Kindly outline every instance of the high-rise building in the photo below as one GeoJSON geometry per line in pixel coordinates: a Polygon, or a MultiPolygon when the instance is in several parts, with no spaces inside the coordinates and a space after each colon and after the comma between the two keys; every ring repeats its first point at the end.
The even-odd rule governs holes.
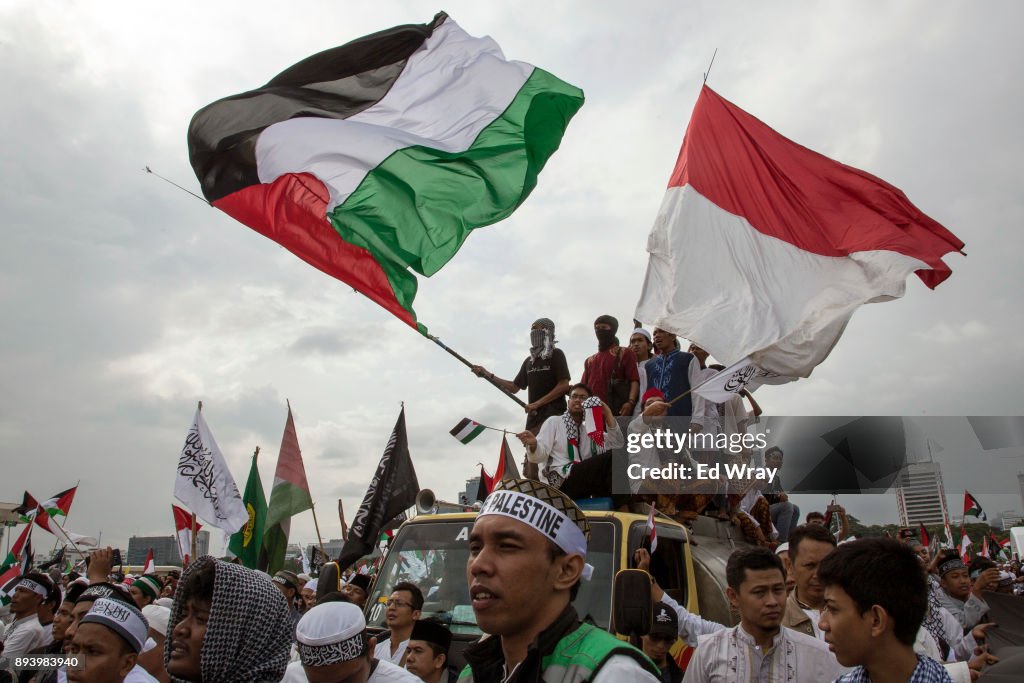
{"type": "Polygon", "coordinates": [[[466,480],[466,483],[464,492],[460,492],[458,501],[460,504],[471,505],[476,501],[481,478],[477,476],[466,480]]]}
{"type": "Polygon", "coordinates": [[[900,472],[896,486],[900,522],[900,526],[915,526],[920,523],[927,525],[944,524],[948,519],[948,514],[940,464],[935,462],[910,462],[900,472]]]}
{"type": "MultiPolygon", "coordinates": [[[[151,548],[154,553],[154,561],[156,565],[167,565],[182,566],[182,560],[180,555],[176,536],[170,535],[166,536],[134,536],[129,539],[128,550],[124,559],[126,565],[143,565],[151,548]]],[[[209,554],[210,533],[205,530],[200,530],[196,535],[197,556],[209,554]]]]}

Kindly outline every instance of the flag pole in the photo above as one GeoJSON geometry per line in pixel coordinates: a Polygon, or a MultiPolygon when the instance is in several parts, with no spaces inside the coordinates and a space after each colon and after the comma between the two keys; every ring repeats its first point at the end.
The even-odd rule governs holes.
{"type": "Polygon", "coordinates": [[[323,557],[326,557],[326,552],[325,552],[319,528],[316,514],[315,509],[315,504],[311,502],[311,509],[313,516],[315,528],[318,540],[319,548],[323,557]]]}
{"type": "Polygon", "coordinates": [[[197,550],[197,532],[196,534],[197,518],[195,512],[191,512],[191,537],[190,541],[191,543],[190,552],[191,554],[190,561],[195,561],[197,550]]]}
{"type": "MultiPolygon", "coordinates": [[[[443,343],[440,339],[427,333],[426,337],[432,341],[469,368],[473,368],[473,364],[467,360],[457,352],[443,343]]],[[[493,379],[493,373],[492,372],[490,377],[484,375],[483,378],[508,397],[525,409],[527,404],[500,385],[493,379]]]]}

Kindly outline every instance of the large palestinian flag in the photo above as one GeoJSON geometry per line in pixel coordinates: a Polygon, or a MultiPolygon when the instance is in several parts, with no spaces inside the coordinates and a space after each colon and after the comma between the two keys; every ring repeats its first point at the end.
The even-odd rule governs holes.
{"type": "Polygon", "coordinates": [[[195,114],[188,132],[190,159],[206,198],[218,208],[281,245],[320,270],[351,285],[408,324],[419,328],[412,307],[417,285],[415,273],[430,277],[452,258],[472,230],[508,217],[535,187],[538,173],[558,146],[568,122],[583,103],[582,91],[525,62],[507,61],[493,39],[471,37],[442,12],[430,24],[398,26],[309,57],[276,76],[263,87],[214,102],[195,114]]]}

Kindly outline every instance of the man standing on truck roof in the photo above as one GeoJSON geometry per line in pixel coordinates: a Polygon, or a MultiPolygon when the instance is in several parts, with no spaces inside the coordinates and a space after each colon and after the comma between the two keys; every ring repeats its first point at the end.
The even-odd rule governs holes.
{"type": "Polygon", "coordinates": [[[639,650],[592,625],[581,623],[571,603],[582,580],[588,580],[593,568],[585,563],[591,526],[580,508],[559,490],[529,479],[505,479],[499,483],[483,504],[470,533],[467,578],[474,614],[482,631],[492,636],[469,647],[465,654],[468,663],[458,679],[460,683],[502,681],[506,683],[572,681],[580,683],[616,683],[620,681],[658,682],[658,668],[639,650]]]}
{"type": "MultiPolygon", "coordinates": [[[[524,389],[528,389],[525,429],[536,436],[547,417],[561,415],[566,409],[566,397],[570,384],[570,375],[565,354],[555,346],[555,323],[547,318],[539,318],[532,323],[530,330],[530,343],[529,356],[524,360],[518,373],[513,380],[501,379],[477,364],[470,367],[478,377],[485,377],[512,394],[524,389]]],[[[527,461],[523,468],[531,478],[538,479],[536,465],[527,461]],[[533,467],[532,475],[527,468],[533,467]]]]}
{"type": "Polygon", "coordinates": [[[730,556],[726,566],[727,594],[732,607],[740,613],[740,625],[699,637],[695,653],[686,670],[684,683],[722,682],[739,683],[772,680],[785,680],[797,683],[816,683],[835,680],[843,671],[822,641],[781,626],[786,600],[785,580],[781,560],[766,548],[756,547],[736,551],[730,556]]]}

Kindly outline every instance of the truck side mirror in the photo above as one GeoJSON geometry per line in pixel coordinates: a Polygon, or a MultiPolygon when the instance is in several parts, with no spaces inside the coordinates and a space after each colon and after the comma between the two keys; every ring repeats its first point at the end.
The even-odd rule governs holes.
{"type": "Polygon", "coordinates": [[[618,572],[614,579],[612,602],[612,629],[615,633],[630,636],[643,636],[650,632],[653,621],[653,607],[650,576],[646,571],[635,569],[623,569],[618,572]]]}

